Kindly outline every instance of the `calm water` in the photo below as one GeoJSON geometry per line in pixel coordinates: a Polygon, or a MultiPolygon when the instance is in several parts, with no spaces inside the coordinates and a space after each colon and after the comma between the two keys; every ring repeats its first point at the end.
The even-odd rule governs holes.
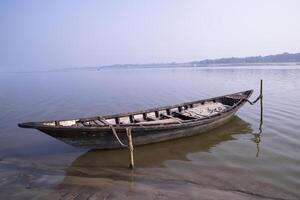
{"type": "Polygon", "coordinates": [[[43,72],[21,73],[0,73],[0,199],[155,199],[300,199],[300,68],[289,66],[277,67],[247,67],[217,68],[139,69],[88,71],[43,72]],[[253,88],[255,91],[252,100],[258,95],[259,79],[264,79],[264,116],[261,136],[257,135],[260,117],[259,104],[253,106],[246,104],[232,121],[224,126],[198,136],[135,148],[136,167],[134,171],[128,170],[128,150],[98,151],[90,151],[82,149],[76,149],[35,130],[17,128],[17,122],[72,118],[131,111],[211,97],[253,88]]]}

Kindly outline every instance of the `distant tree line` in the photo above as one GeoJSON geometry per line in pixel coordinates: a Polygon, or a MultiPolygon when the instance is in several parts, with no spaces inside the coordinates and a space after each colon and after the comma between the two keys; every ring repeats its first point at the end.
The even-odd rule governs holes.
{"type": "Polygon", "coordinates": [[[243,63],[273,63],[292,62],[300,62],[300,53],[291,54],[289,53],[282,53],[282,54],[263,56],[247,57],[241,58],[233,57],[229,58],[213,59],[208,59],[200,61],[196,61],[190,63],[192,64],[198,64],[202,65],[213,64],[224,64],[243,63]]]}

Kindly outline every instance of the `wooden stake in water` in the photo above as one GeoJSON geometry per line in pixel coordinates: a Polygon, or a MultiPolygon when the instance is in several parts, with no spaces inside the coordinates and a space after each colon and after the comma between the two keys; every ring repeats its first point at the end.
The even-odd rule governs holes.
{"type": "Polygon", "coordinates": [[[263,118],[263,80],[260,80],[260,107],[261,111],[260,122],[261,120],[260,129],[261,129],[263,118]]]}
{"type": "Polygon", "coordinates": [[[254,134],[255,138],[254,136],[254,142],[255,142],[257,146],[257,150],[256,157],[260,156],[259,155],[260,150],[259,145],[261,141],[261,137],[263,121],[263,80],[261,80],[260,83],[260,97],[259,95],[260,101],[260,119],[259,132],[254,134]]]}
{"type": "Polygon", "coordinates": [[[126,128],[126,129],[128,141],[128,147],[130,151],[130,162],[129,166],[132,170],[134,167],[134,161],[133,152],[134,148],[133,147],[132,136],[131,131],[131,127],[130,127],[126,128]]]}

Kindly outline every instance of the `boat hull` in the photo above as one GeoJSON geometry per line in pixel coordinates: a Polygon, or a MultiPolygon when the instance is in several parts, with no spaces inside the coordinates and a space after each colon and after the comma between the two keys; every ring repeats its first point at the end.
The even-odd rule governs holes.
{"type": "MultiPolygon", "coordinates": [[[[148,129],[144,128],[142,129],[133,127],[132,129],[133,145],[135,146],[166,141],[200,134],[218,127],[228,122],[234,115],[237,110],[226,114],[226,116],[219,116],[216,120],[216,118],[209,119],[206,121],[201,121],[186,125],[186,126],[164,128],[166,127],[160,127],[153,129],[148,129]]],[[[117,140],[113,134],[111,129],[99,130],[95,129],[85,130],[52,130],[38,129],[41,131],[57,139],[62,141],[67,144],[77,147],[92,149],[112,149],[123,148],[117,140]]],[[[123,143],[127,145],[127,137],[125,128],[121,129],[116,128],[118,136],[123,143]]]]}

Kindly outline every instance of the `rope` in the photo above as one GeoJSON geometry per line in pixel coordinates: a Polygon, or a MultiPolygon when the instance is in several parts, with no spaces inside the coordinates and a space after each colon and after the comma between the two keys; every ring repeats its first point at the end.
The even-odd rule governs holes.
{"type": "Polygon", "coordinates": [[[257,101],[263,97],[262,95],[259,95],[256,100],[255,99],[252,103],[249,99],[245,98],[242,98],[242,100],[247,101],[249,104],[254,105],[257,101]]]}
{"type": "MultiPolygon", "coordinates": [[[[111,129],[115,137],[121,146],[126,147],[128,146],[122,142],[118,136],[118,135],[114,127],[110,124],[109,125],[109,126],[111,129]]],[[[127,128],[126,129],[127,131],[127,128]]]]}
{"type": "Polygon", "coordinates": [[[130,141],[128,146],[131,152],[132,151],[134,150],[132,143],[132,134],[131,136],[132,131],[132,127],[127,127],[126,130],[127,136],[131,142],[130,141]]]}

